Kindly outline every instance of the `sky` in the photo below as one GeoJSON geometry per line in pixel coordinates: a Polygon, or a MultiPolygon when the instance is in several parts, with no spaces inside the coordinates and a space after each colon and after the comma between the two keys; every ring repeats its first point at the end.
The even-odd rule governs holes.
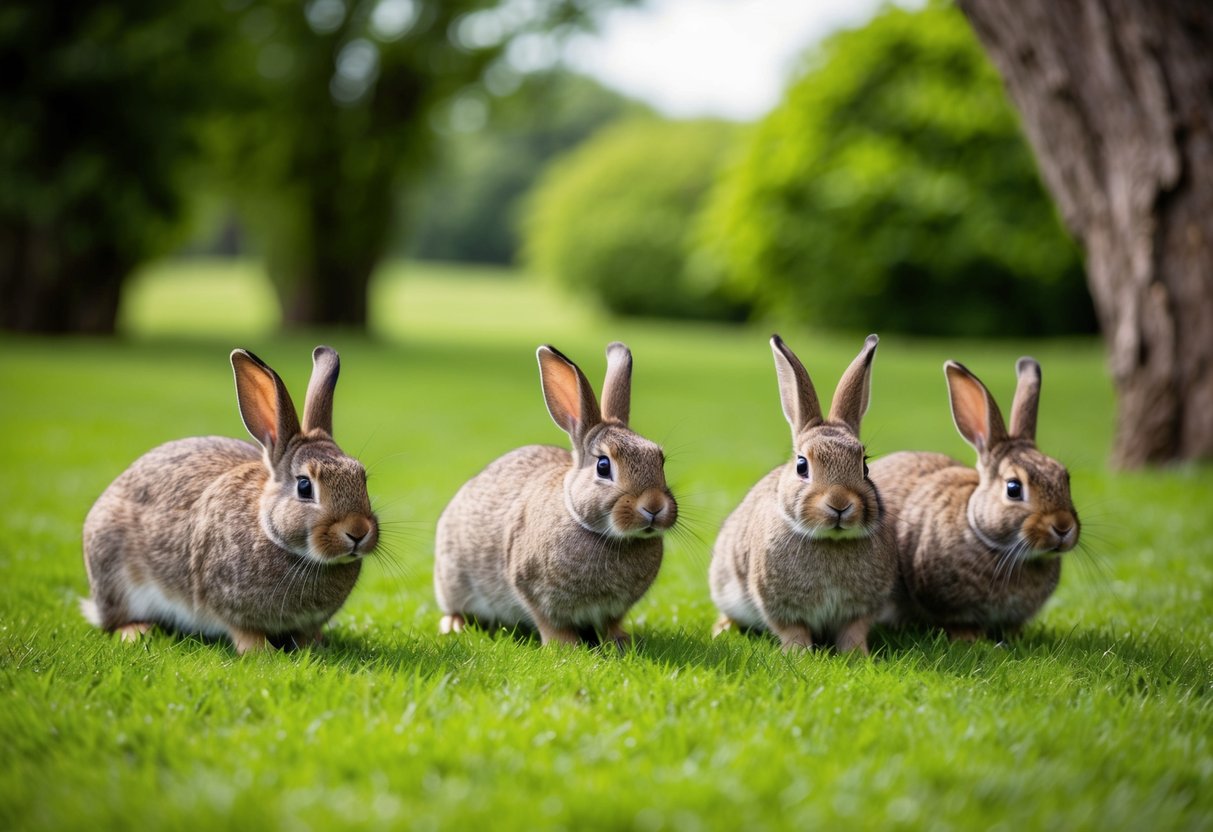
{"type": "Polygon", "coordinates": [[[871,18],[882,5],[882,0],[648,0],[639,8],[617,8],[606,14],[597,34],[576,36],[566,47],[565,60],[573,67],[628,95],[642,99],[670,117],[716,116],[749,122],[766,114],[778,103],[790,74],[804,50],[837,29],[859,26],[871,18]]]}

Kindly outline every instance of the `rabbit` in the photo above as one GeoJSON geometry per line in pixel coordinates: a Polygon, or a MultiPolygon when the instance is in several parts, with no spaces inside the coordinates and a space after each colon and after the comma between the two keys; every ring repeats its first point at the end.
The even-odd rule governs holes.
{"type": "Polygon", "coordinates": [[[1016,365],[1017,381],[1008,433],[996,402],[981,381],[961,364],[949,360],[944,366],[954,423],[963,438],[978,452],[976,469],[939,453],[895,452],[872,463],[872,477],[880,483],[897,532],[899,552],[899,580],[892,602],[880,622],[892,625],[912,624],[943,628],[952,639],[973,640],[986,636],[997,640],[1017,634],[1050,597],[1060,580],[1061,554],[1075,548],[1081,527],[1072,502],[1067,468],[1036,449],[1035,438],[1041,379],[1040,364],[1025,356],[1016,365]]]}
{"type": "Polygon", "coordinates": [[[576,364],[551,345],[537,349],[543,395],[551,418],[571,438],[572,450],[542,445],[524,446],[498,458],[460,488],[441,515],[436,528],[434,587],[441,612],[440,633],[461,632],[470,618],[482,624],[538,630],[542,644],[579,642],[604,636],[622,647],[631,641],[621,622],[628,610],[646,592],[658,574],[663,555],[663,534],[676,524],[678,506],[665,480],[663,449],[628,428],[632,357],[626,345],[615,341],[606,348],[607,367],[601,411],[590,384],[576,364]]]}
{"type": "Polygon", "coordinates": [[[321,628],[341,606],[353,588],[365,558],[378,546],[379,525],[368,498],[365,467],[341,451],[332,438],[332,403],[340,366],[337,352],[321,345],[315,349],[302,422],[279,375],[248,350],[231,352],[239,409],[244,425],[259,445],[215,435],[167,442],[140,457],[107,488],[88,513],[83,530],[83,554],[92,596],[80,602],[85,617],[96,626],[131,641],[157,624],[181,632],[229,638],[240,655],[272,643],[315,644],[321,640],[321,628]]]}
{"type": "Polygon", "coordinates": [[[711,596],[721,613],[713,631],[714,636],[736,625],[748,629],[769,630],[778,637],[785,652],[831,643],[840,651],[868,651],[867,637],[872,622],[887,600],[896,576],[895,537],[886,520],[881,494],[868,475],[864,448],[859,439],[860,422],[869,404],[871,367],[879,338],[871,334],[837,385],[828,420],[823,419],[815,389],[802,363],[777,334],[771,338],[783,412],[792,430],[793,457],[760,480],[725,521],[714,547],[710,570],[711,596]]]}

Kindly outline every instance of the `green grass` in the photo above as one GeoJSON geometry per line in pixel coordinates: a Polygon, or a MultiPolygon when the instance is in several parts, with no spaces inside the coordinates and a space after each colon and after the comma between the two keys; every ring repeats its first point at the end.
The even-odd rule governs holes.
{"type": "MultiPolygon", "coordinates": [[[[418,266],[388,270],[377,284],[372,338],[339,333],[276,335],[271,296],[256,270],[214,264],[174,265],[143,274],[124,308],[121,340],[0,338],[0,829],[211,828],[262,829],[493,828],[777,829],[786,828],[1210,829],[1213,825],[1213,470],[1204,465],[1122,476],[1105,470],[1114,406],[1099,346],[1094,342],[966,343],[884,338],[877,358],[865,437],[873,453],[919,447],[970,457],[949,421],[941,363],[950,356],[966,362],[1007,404],[1017,355],[1031,350],[1045,367],[1039,444],[1070,464],[1087,550],[1068,556],[1060,590],[1021,640],[1009,646],[956,645],[928,636],[877,632],[870,662],[821,653],[787,658],[766,638],[708,637],[713,614],[704,576],[718,522],[761,474],[785,457],[788,443],[764,329],[612,321],[571,301],[500,275],[418,266]],[[161,441],[193,434],[241,435],[226,352],[245,345],[273,364],[301,397],[311,345],[324,340],[341,350],[343,367],[335,418],[338,441],[368,464],[387,544],[331,626],[324,649],[237,658],[229,646],[158,634],[132,647],[104,637],[79,618],[74,601],[87,590],[78,544],[82,519],[99,492],[136,456],[161,441]],[[629,618],[640,643],[630,651],[548,650],[501,634],[439,639],[430,582],[433,521],[458,486],[494,456],[524,442],[562,442],[542,406],[533,351],[538,342],[553,341],[599,382],[607,340],[625,339],[635,351],[634,427],[666,445],[687,533],[671,538],[661,577],[629,618]]],[[[784,330],[826,396],[863,338],[784,330]]]]}

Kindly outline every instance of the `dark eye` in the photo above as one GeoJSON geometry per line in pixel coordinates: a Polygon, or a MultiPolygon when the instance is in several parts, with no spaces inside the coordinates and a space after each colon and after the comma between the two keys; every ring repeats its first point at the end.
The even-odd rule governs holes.
{"type": "Polygon", "coordinates": [[[808,463],[806,458],[798,455],[796,468],[797,474],[803,478],[807,478],[809,471],[808,463]]]}
{"type": "Polygon", "coordinates": [[[1023,490],[1022,483],[1016,479],[1007,480],[1006,491],[1008,498],[1019,501],[1023,499],[1023,490]]]}
{"type": "Polygon", "coordinates": [[[612,471],[609,458],[605,456],[600,456],[597,461],[596,470],[599,477],[610,480],[612,471]]]}
{"type": "Polygon", "coordinates": [[[311,480],[307,477],[300,475],[297,479],[297,493],[300,499],[309,500],[313,498],[313,489],[311,480]]]}

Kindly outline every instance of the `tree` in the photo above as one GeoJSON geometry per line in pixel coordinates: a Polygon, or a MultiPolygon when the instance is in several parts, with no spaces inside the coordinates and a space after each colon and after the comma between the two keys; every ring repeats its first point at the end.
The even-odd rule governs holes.
{"type": "Polygon", "coordinates": [[[433,121],[476,110],[485,73],[511,71],[510,56],[552,49],[549,37],[587,23],[597,9],[613,0],[545,0],[528,4],[482,0],[311,0],[301,6],[296,0],[254,0],[242,13],[241,31],[249,33],[254,63],[264,81],[263,107],[236,130],[243,138],[232,146],[237,181],[245,194],[245,213],[266,243],[270,273],[279,290],[287,323],[365,326],[367,284],[388,243],[397,191],[422,177],[432,157],[433,121]]]}
{"type": "Polygon", "coordinates": [[[1045,180],[1070,228],[1086,248],[1088,280],[1106,341],[1119,408],[1112,462],[1125,467],[1213,457],[1213,4],[1196,0],[1070,0],[960,0],[960,6],[1000,71],[1019,111],[1045,180]]]}
{"type": "Polygon", "coordinates": [[[513,264],[520,247],[518,226],[524,198],[551,160],[574,147],[606,124],[627,117],[652,115],[648,107],[606,88],[590,78],[560,69],[534,74],[522,80],[518,89],[489,99],[487,121],[480,129],[443,136],[437,162],[422,185],[410,194],[410,208],[406,210],[409,254],[422,259],[513,264]]]}
{"type": "Polygon", "coordinates": [[[995,70],[958,10],[938,3],[918,11],[887,8],[863,28],[837,34],[807,56],[805,71],[789,88],[782,102],[752,131],[739,163],[729,168],[715,189],[703,218],[702,243],[721,267],[722,281],[770,312],[833,327],[965,336],[1093,332],[1097,326],[1082,276],[1080,252],[1067,236],[1046,193],[995,70]]]}
{"type": "Polygon", "coordinates": [[[216,106],[222,76],[224,28],[215,4],[173,0],[127,0],[83,5],[52,0],[14,0],[0,6],[0,74],[7,84],[0,100],[0,318],[0,327],[22,331],[110,333],[114,329],[121,285],[133,267],[169,246],[186,210],[187,173],[200,148],[195,134],[201,119],[216,106]]]}

